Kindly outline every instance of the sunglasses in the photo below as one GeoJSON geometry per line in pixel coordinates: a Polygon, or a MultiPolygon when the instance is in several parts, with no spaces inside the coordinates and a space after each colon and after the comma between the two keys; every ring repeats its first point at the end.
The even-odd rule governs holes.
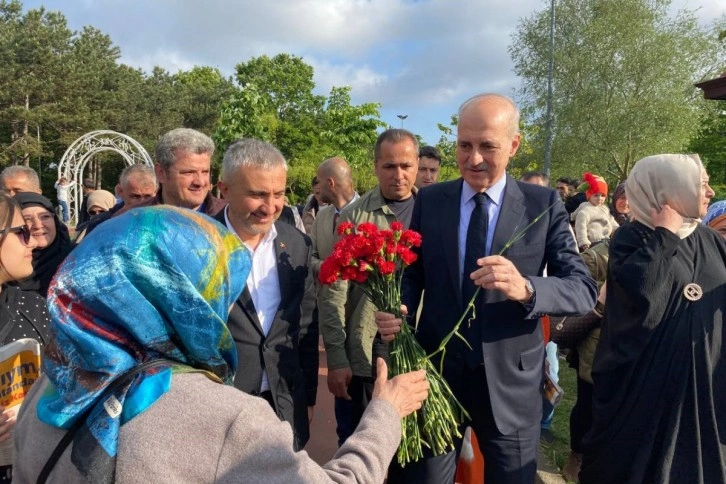
{"type": "Polygon", "coordinates": [[[88,211],[90,215],[96,215],[102,213],[103,213],[107,210],[99,209],[90,209],[88,211]]]}
{"type": "Polygon", "coordinates": [[[4,230],[0,230],[0,236],[9,233],[14,233],[18,235],[22,242],[26,245],[30,242],[31,235],[30,230],[27,225],[19,225],[21,226],[12,227],[4,230]]]}

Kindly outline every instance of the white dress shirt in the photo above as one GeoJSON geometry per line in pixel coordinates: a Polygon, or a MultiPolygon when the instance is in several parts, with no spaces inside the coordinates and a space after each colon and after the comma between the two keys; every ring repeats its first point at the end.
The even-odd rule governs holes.
{"type": "MultiPolygon", "coordinates": [[[[250,252],[252,264],[246,284],[251,296],[263,333],[268,334],[274,320],[281,301],[279,278],[276,263],[275,241],[277,234],[274,223],[255,249],[243,241],[250,252]]],[[[260,391],[266,391],[270,389],[266,370],[263,375],[260,391]]],[[[227,226],[232,232],[236,233],[228,217],[228,207],[225,207],[225,221],[227,226]]],[[[244,363],[240,362],[240,368],[244,368],[244,363]]]]}

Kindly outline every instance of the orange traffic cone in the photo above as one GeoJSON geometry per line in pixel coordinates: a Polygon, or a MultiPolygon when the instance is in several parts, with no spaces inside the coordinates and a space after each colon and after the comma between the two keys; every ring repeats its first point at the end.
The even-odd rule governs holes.
{"type": "Polygon", "coordinates": [[[484,458],[480,450],[476,436],[471,427],[467,427],[462,444],[462,449],[457,464],[457,469],[455,479],[456,484],[484,484],[484,458]]]}

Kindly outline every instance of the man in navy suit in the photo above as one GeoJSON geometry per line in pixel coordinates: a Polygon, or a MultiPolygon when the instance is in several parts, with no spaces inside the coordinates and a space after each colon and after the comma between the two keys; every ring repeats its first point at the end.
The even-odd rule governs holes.
{"type": "MultiPolygon", "coordinates": [[[[467,411],[485,457],[485,482],[534,483],[542,406],[544,343],[539,319],[543,314],[560,315],[583,314],[595,307],[596,287],[580,257],[568,228],[567,214],[555,190],[516,181],[505,172],[508,164],[520,145],[519,114],[514,101],[501,95],[485,94],[468,99],[460,108],[457,141],[457,161],[462,179],[436,184],[418,193],[410,228],[423,234],[418,260],[404,273],[402,302],[414,316],[425,290],[416,336],[428,354],[434,351],[460,318],[476,286],[482,287],[475,303],[475,318],[460,327],[471,348],[456,338],[451,339],[444,359],[444,376],[467,411]],[[499,256],[511,238],[541,214],[541,219],[499,256]],[[546,265],[548,277],[541,277],[546,265]]],[[[404,469],[391,468],[388,482],[453,483],[456,459],[453,452],[443,456],[427,458],[404,469]]],[[[385,313],[377,313],[376,320],[383,340],[390,340],[399,329],[400,321],[385,313]]]]}

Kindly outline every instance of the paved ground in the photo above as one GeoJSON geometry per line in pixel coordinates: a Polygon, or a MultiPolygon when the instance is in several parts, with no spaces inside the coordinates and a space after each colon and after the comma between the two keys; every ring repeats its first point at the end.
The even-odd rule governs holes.
{"type": "MultiPolygon", "coordinates": [[[[320,363],[318,377],[318,388],[316,408],[311,430],[311,438],[305,448],[308,453],[317,463],[322,465],[330,460],[337,449],[337,436],[335,432],[335,420],[333,406],[333,398],[327,387],[327,361],[325,352],[321,341],[319,345],[320,363]]],[[[565,484],[564,480],[557,470],[547,460],[540,451],[538,458],[538,465],[537,482],[544,484],[565,484]]]]}
{"type": "Polygon", "coordinates": [[[305,449],[316,462],[322,465],[331,459],[337,449],[337,436],[335,430],[335,419],[333,407],[333,395],[328,391],[327,382],[327,361],[325,352],[321,341],[319,345],[320,363],[318,377],[318,388],[314,419],[311,425],[311,438],[307,444],[305,449]]]}

